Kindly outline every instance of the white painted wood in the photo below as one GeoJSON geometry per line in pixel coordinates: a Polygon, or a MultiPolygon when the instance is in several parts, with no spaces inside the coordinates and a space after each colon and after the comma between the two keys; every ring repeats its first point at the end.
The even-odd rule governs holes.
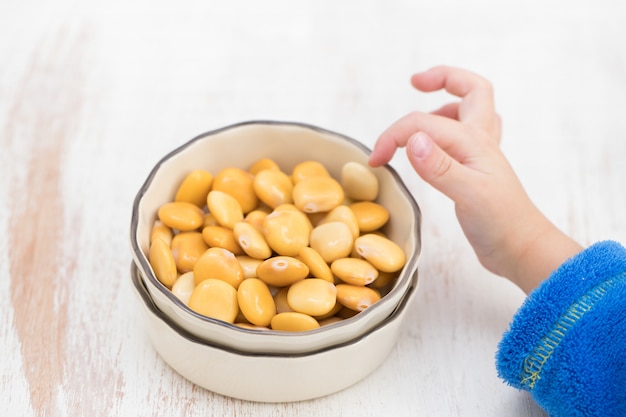
{"type": "Polygon", "coordinates": [[[165,153],[200,133],[242,120],[271,119],[307,122],[352,136],[372,146],[378,134],[397,118],[414,109],[430,110],[449,99],[443,94],[421,95],[411,90],[408,79],[413,72],[441,63],[466,67],[491,78],[496,88],[497,108],[504,121],[503,147],[537,205],[558,225],[585,245],[604,238],[626,242],[626,163],[626,8],[620,0],[495,2],[487,1],[234,1],[75,1],[8,0],[0,5],[0,294],[0,389],[4,416],[178,416],[186,415],[289,416],[544,416],[530,397],[505,386],[496,376],[493,357],[499,338],[524,297],[517,288],[481,268],[458,227],[451,203],[419,181],[400,152],[392,163],[405,178],[424,212],[422,278],[420,292],[394,352],[373,375],[345,391],[316,400],[290,404],[256,404],[225,398],[200,389],[178,376],[159,358],[147,340],[129,283],[130,250],[127,237],[133,197],[151,168],[165,153]]]}

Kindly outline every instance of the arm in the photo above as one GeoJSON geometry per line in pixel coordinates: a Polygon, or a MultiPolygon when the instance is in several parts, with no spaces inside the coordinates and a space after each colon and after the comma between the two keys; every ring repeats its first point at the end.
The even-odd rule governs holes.
{"type": "Polygon", "coordinates": [[[500,135],[500,120],[495,111],[491,84],[483,78],[462,69],[440,66],[415,75],[411,79],[413,86],[420,91],[429,92],[443,89],[462,100],[457,103],[451,103],[431,113],[413,112],[394,123],[379,138],[370,157],[370,165],[378,166],[388,162],[398,147],[406,147],[407,156],[415,170],[424,180],[454,201],[457,217],[466,236],[473,247],[481,263],[490,271],[509,279],[527,293],[568,258],[581,251],[582,247],[555,227],[532,203],[499,147],[500,135]]]}
{"type": "Polygon", "coordinates": [[[377,166],[388,162],[398,147],[406,147],[407,156],[417,173],[427,182],[453,200],[459,222],[482,264],[491,271],[508,278],[529,294],[500,343],[497,355],[498,374],[511,385],[531,392],[534,399],[553,417],[609,417],[626,416],[626,296],[626,249],[614,242],[600,242],[584,250],[547,220],[532,203],[499,148],[500,122],[494,110],[491,86],[487,81],[467,71],[445,67],[437,67],[413,77],[412,82],[417,89],[425,92],[443,89],[461,98],[460,102],[447,105],[432,113],[414,112],[399,120],[381,135],[371,155],[370,165],[377,166]]]}

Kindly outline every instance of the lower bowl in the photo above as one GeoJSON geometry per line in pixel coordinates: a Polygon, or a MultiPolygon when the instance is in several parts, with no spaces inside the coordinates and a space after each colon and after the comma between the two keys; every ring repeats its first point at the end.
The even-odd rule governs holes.
{"type": "Polygon", "coordinates": [[[314,352],[298,354],[266,354],[243,352],[202,340],[190,334],[161,312],[155,305],[134,263],[131,267],[132,283],[145,317],[147,334],[158,354],[178,373],[195,384],[216,393],[244,400],[260,402],[291,402],[311,399],[335,393],[360,381],[381,365],[395,346],[407,307],[415,296],[418,283],[418,272],[415,272],[405,296],[388,318],[363,335],[346,342],[328,347],[314,352]]]}

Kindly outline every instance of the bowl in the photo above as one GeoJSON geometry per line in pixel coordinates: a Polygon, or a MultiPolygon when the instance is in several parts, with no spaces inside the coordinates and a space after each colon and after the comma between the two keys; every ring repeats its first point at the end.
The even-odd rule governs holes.
{"type": "Polygon", "coordinates": [[[162,359],[178,373],[196,385],[222,395],[243,400],[259,402],[292,402],[312,399],[335,393],[362,380],[383,364],[395,345],[401,330],[401,325],[411,302],[415,297],[418,281],[416,271],[400,302],[386,319],[363,334],[346,342],[307,353],[293,354],[261,354],[242,351],[205,341],[187,332],[159,310],[152,298],[134,263],[131,267],[131,280],[146,326],[146,332],[152,344],[162,359]]]}
{"type": "Polygon", "coordinates": [[[190,309],[156,278],[147,257],[151,228],[156,218],[157,209],[163,204],[172,200],[179,184],[191,169],[202,168],[215,172],[228,167],[246,167],[263,158],[272,158],[287,173],[298,163],[307,160],[316,160],[323,163],[333,177],[340,178],[341,166],[350,161],[366,164],[371,151],[355,139],[317,127],[300,123],[265,121],[252,121],[233,125],[199,135],[163,157],[152,170],[137,194],[132,211],[130,240],[134,261],[152,299],[159,310],[187,332],[201,340],[238,350],[260,353],[296,353],[309,352],[348,341],[367,332],[389,317],[401,301],[409,288],[417,268],[421,249],[420,230],[421,214],[417,204],[397,173],[389,166],[372,169],[379,182],[379,196],[377,201],[390,211],[390,219],[383,229],[386,235],[400,246],[407,256],[406,263],[389,292],[379,301],[354,317],[310,331],[298,332],[261,331],[246,329],[201,315],[190,309]]]}

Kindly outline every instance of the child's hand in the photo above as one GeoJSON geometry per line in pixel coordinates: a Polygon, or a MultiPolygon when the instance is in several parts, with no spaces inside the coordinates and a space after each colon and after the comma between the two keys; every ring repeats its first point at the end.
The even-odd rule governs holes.
{"type": "Polygon", "coordinates": [[[482,264],[490,271],[510,279],[527,293],[532,289],[554,269],[582,248],[550,223],[532,203],[499,147],[500,135],[500,117],[495,113],[492,86],[485,78],[461,69],[439,66],[413,76],[411,82],[417,90],[428,92],[444,89],[462,100],[457,103],[451,103],[431,113],[413,112],[397,121],[380,136],[370,158],[370,165],[379,166],[388,162],[398,147],[407,147],[407,155],[416,172],[427,182],[454,201],[457,217],[465,234],[482,264]]]}

